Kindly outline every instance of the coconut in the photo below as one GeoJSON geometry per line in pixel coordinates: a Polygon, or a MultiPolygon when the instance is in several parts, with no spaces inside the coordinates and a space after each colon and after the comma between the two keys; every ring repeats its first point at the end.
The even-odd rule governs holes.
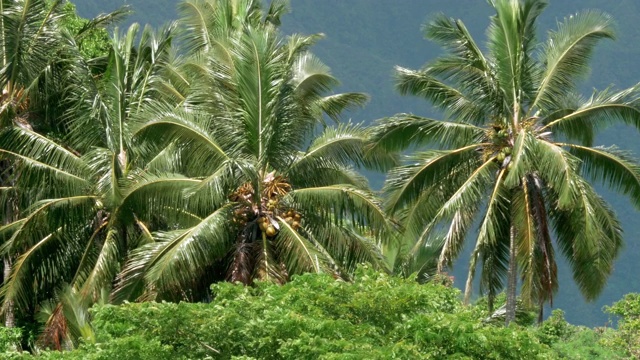
{"type": "Polygon", "coordinates": [[[293,218],[288,216],[289,217],[287,217],[284,219],[286,223],[291,224],[292,224],[293,220],[293,218]]]}
{"type": "Polygon", "coordinates": [[[509,155],[513,152],[512,151],[511,147],[504,147],[502,150],[502,151],[505,155],[509,155]]]}
{"type": "Polygon", "coordinates": [[[274,226],[270,225],[266,228],[265,232],[268,237],[272,237],[276,235],[277,233],[277,232],[274,226]]]}
{"type": "Polygon", "coordinates": [[[503,152],[501,152],[497,154],[496,159],[499,162],[501,162],[505,160],[506,156],[503,152]]]}
{"type": "Polygon", "coordinates": [[[295,221],[299,222],[301,219],[301,215],[299,213],[295,213],[293,217],[295,221]]]}
{"type": "Polygon", "coordinates": [[[300,225],[301,224],[297,221],[293,221],[292,226],[292,228],[297,229],[300,225]]]}

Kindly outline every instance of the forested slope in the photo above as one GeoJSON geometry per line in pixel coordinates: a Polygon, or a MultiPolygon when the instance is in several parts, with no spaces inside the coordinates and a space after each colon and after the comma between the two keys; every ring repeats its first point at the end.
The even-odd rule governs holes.
{"type": "MultiPolygon", "coordinates": [[[[372,99],[366,109],[350,114],[354,122],[367,122],[399,112],[410,112],[426,116],[436,116],[424,101],[400,97],[393,89],[392,69],[395,64],[416,69],[439,53],[437,47],[423,40],[420,31],[421,24],[435,13],[442,12],[452,17],[461,18],[477,39],[482,39],[490,11],[483,0],[457,0],[454,7],[448,0],[321,0],[292,0],[292,12],[283,19],[285,32],[324,33],[327,37],[315,47],[316,54],[329,65],[346,90],[368,92],[372,99]]],[[[540,35],[544,38],[544,31],[555,28],[556,20],[586,8],[598,8],[611,13],[618,23],[618,39],[614,42],[608,42],[599,47],[592,62],[593,75],[585,81],[583,94],[589,95],[592,88],[603,89],[613,84],[617,89],[633,85],[640,80],[640,69],[637,65],[640,51],[636,40],[640,34],[640,3],[636,0],[622,0],[613,2],[606,0],[552,0],[540,23],[540,35]]],[[[603,192],[613,205],[623,224],[626,244],[607,287],[596,302],[587,304],[581,298],[567,271],[561,271],[560,291],[554,305],[565,310],[568,321],[579,324],[603,325],[608,319],[601,311],[602,306],[621,298],[623,294],[640,290],[640,263],[636,260],[640,254],[638,214],[625,199],[603,192]]],[[[83,0],[76,3],[80,14],[87,17],[127,4],[136,12],[127,20],[160,25],[176,17],[175,6],[179,0],[137,0],[105,2],[101,0],[83,0]]],[[[610,129],[596,141],[599,145],[614,145],[640,153],[640,135],[626,129],[610,129]]],[[[461,286],[466,274],[466,259],[461,259],[456,272],[456,283],[461,286]]],[[[383,180],[382,175],[371,174],[371,183],[378,188],[383,180]]]]}

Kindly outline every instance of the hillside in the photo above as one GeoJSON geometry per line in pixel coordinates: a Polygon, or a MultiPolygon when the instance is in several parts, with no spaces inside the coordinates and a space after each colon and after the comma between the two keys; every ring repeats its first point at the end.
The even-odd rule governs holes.
{"type": "MultiPolygon", "coordinates": [[[[368,92],[373,100],[365,109],[351,114],[353,122],[370,121],[401,112],[410,112],[426,116],[436,116],[424,102],[398,96],[393,90],[392,68],[397,65],[415,68],[436,56],[439,50],[422,39],[419,26],[433,14],[441,11],[452,17],[461,18],[477,39],[482,39],[490,10],[484,1],[470,0],[458,0],[454,9],[447,0],[348,0],[292,0],[292,12],[282,20],[285,32],[324,33],[327,37],[315,47],[316,54],[327,63],[342,82],[344,90],[368,92]]],[[[618,88],[629,86],[640,80],[640,68],[636,66],[640,50],[635,44],[640,32],[640,3],[636,0],[623,0],[612,2],[605,0],[557,0],[551,2],[540,23],[541,38],[547,29],[553,29],[558,19],[585,8],[597,8],[610,12],[618,22],[618,40],[601,44],[592,62],[593,74],[584,84],[584,92],[587,96],[593,87],[601,89],[614,84],[618,88]]],[[[609,319],[601,312],[602,306],[620,299],[624,293],[640,291],[640,280],[636,274],[640,273],[640,244],[637,238],[640,233],[640,224],[636,219],[638,214],[626,200],[605,192],[607,199],[611,202],[621,218],[625,232],[626,248],[620,256],[608,286],[596,302],[588,304],[583,301],[565,269],[561,269],[561,289],[554,305],[565,310],[567,319],[575,324],[602,325],[609,319]]],[[[120,0],[107,3],[101,0],[77,1],[78,12],[87,17],[111,10],[122,4],[129,4],[137,12],[128,20],[159,25],[176,17],[175,5],[179,0],[120,0]]],[[[597,142],[604,145],[614,144],[640,154],[640,143],[638,135],[628,136],[625,129],[608,130],[597,142]]],[[[461,286],[466,273],[466,260],[462,258],[454,273],[457,285],[461,286]]],[[[379,187],[383,180],[380,174],[371,174],[372,185],[379,187]]]]}

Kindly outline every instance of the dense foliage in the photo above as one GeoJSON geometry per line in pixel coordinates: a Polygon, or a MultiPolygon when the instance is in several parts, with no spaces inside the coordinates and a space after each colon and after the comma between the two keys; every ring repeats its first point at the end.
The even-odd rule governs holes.
{"type": "MultiPolygon", "coordinates": [[[[84,343],[76,350],[67,353],[43,352],[38,358],[75,359],[232,359],[292,359],[307,358],[330,359],[440,359],[444,358],[477,359],[623,359],[626,351],[638,351],[638,343],[625,345],[624,351],[615,342],[624,332],[607,329],[590,329],[572,326],[565,321],[560,310],[539,327],[513,325],[508,328],[485,321],[488,314],[484,307],[463,307],[457,289],[434,283],[421,285],[410,279],[391,277],[363,267],[356,272],[353,283],[335,281],[331,276],[310,274],[298,276],[282,287],[264,281],[250,287],[227,283],[213,285],[214,298],[211,303],[150,303],[96,306],[93,310],[96,343],[84,343]]],[[[638,296],[625,298],[615,308],[638,308],[638,296]]],[[[622,321],[638,321],[637,312],[627,317],[622,321]]],[[[13,358],[32,358],[14,353],[13,358]]]]}
{"type": "Polygon", "coordinates": [[[487,29],[487,49],[485,53],[461,20],[438,16],[424,27],[425,37],[443,47],[445,53],[418,70],[396,67],[396,87],[400,93],[422,97],[444,113],[444,121],[407,114],[400,114],[380,120],[373,142],[374,147],[394,151],[418,148],[403,165],[390,171],[384,189],[388,211],[402,220],[406,236],[415,243],[411,252],[416,253],[425,247],[439,247],[438,271],[450,267],[463,249],[465,240],[473,236],[474,242],[464,297],[469,301],[476,270],[481,269],[480,290],[489,295],[489,304],[508,282],[507,323],[515,312],[516,284],[520,276],[521,297],[527,303],[542,306],[546,302],[552,303],[558,287],[557,253],[563,255],[570,267],[575,281],[585,298],[594,299],[605,286],[623,242],[621,225],[613,209],[598,193],[592,183],[600,183],[630,198],[636,207],[640,207],[640,169],[632,155],[613,146],[603,147],[593,145],[597,132],[614,124],[627,124],[640,130],[640,94],[636,87],[617,91],[612,90],[594,91],[589,98],[578,94],[579,83],[589,71],[589,59],[600,40],[614,38],[612,19],[608,14],[591,10],[565,18],[543,43],[537,40],[537,20],[547,5],[545,1],[493,1],[494,14],[487,29]],[[476,224],[480,224],[476,235],[471,235],[476,224]]]}
{"type": "Polygon", "coordinates": [[[605,311],[610,314],[615,316],[619,319],[617,331],[610,341],[612,345],[618,348],[623,349],[627,356],[634,358],[640,358],[640,294],[637,293],[628,294],[620,301],[609,307],[605,307],[605,311]]]}
{"type": "Polygon", "coordinates": [[[426,36],[444,47],[447,53],[418,71],[397,67],[398,91],[426,98],[446,115],[444,121],[403,114],[383,120],[374,128],[342,121],[343,114],[366,103],[366,93],[333,93],[340,83],[310,50],[323,35],[282,34],[280,17],[289,10],[287,0],[186,0],[180,3],[180,19],[159,30],[134,24],[107,37],[104,27],[121,18],[126,9],[88,20],[77,17],[73,5],[64,1],[21,0],[0,3],[1,83],[0,134],[0,237],[4,274],[0,294],[5,325],[0,333],[0,351],[21,358],[20,346],[44,357],[99,358],[491,358],[615,357],[637,355],[637,299],[631,296],[608,310],[622,318],[619,331],[573,328],[558,311],[541,328],[528,327],[558,289],[555,249],[567,257],[579,290],[590,300],[603,289],[623,242],[622,229],[612,208],[598,195],[590,181],[603,183],[640,205],[640,167],[626,151],[592,146],[597,131],[616,122],[640,128],[640,95],[638,86],[621,91],[605,90],[585,99],[577,94],[593,49],[599,39],[614,37],[610,16],[593,10],[566,18],[543,46],[537,44],[535,27],[546,0],[494,0],[485,54],[461,21],[440,16],[424,27],[426,36]],[[472,226],[480,224],[463,303],[444,270],[450,270],[472,226]],[[359,169],[389,170],[383,194],[372,191],[359,169]],[[477,266],[481,266],[481,291],[489,295],[470,307],[471,287],[477,266]],[[399,166],[400,153],[423,148],[399,166]],[[516,300],[517,275],[521,278],[520,300],[516,300]],[[508,277],[507,295],[498,295],[508,277]],[[372,268],[356,269],[364,261],[372,268]],[[62,354],[46,350],[75,350],[62,354]]]}
{"type": "Polygon", "coordinates": [[[339,82],[309,50],[322,36],[282,35],[278,29],[281,14],[287,10],[286,2],[274,2],[264,9],[255,1],[184,1],[180,23],[180,48],[175,47],[176,24],[157,31],[133,23],[125,33],[116,28],[106,48],[101,37],[82,37],[86,32],[101,35],[100,26],[120,16],[120,11],[89,21],[73,18],[71,7],[43,0],[18,4],[5,11],[23,22],[4,27],[7,33],[30,41],[37,58],[20,60],[30,65],[24,69],[7,60],[7,89],[14,91],[7,99],[0,136],[2,187],[11,208],[3,213],[0,234],[7,263],[1,292],[5,314],[46,315],[39,345],[68,348],[87,331],[82,309],[108,297],[115,303],[130,300],[201,300],[209,298],[208,284],[225,279],[250,284],[256,279],[285,283],[291,275],[310,271],[331,273],[337,278],[348,279],[357,264],[366,260],[380,270],[388,268],[379,245],[391,238],[389,220],[357,167],[383,168],[394,163],[393,154],[364,152],[368,130],[357,124],[341,123],[341,112],[367,102],[365,93],[332,93],[339,82]],[[33,102],[40,88],[30,89],[27,82],[40,82],[46,94],[55,90],[56,104],[33,102]],[[54,107],[54,127],[43,127],[41,119],[31,114],[54,107]],[[65,56],[61,59],[47,57],[47,48],[65,56]],[[13,34],[28,24],[30,32],[13,34]],[[53,63],[55,82],[48,78],[53,63]],[[46,28],[49,42],[40,38],[46,28]]]}
{"type": "MultiPolygon", "coordinates": [[[[365,108],[349,114],[358,121],[377,119],[397,112],[410,112],[436,118],[440,115],[421,99],[399,95],[394,89],[391,70],[395,64],[415,69],[441,51],[437,44],[425,41],[419,29],[423,23],[438,13],[463,20],[471,35],[484,46],[483,41],[488,17],[493,13],[486,1],[458,0],[453,8],[448,2],[423,0],[376,0],[376,6],[371,6],[370,0],[323,0],[293,0],[291,13],[282,18],[282,30],[287,33],[326,33],[326,38],[314,47],[314,52],[328,65],[349,91],[366,91],[373,99],[365,108]]],[[[555,28],[559,20],[582,9],[599,9],[611,14],[615,20],[616,38],[614,42],[606,41],[596,48],[591,61],[593,71],[580,84],[580,91],[588,95],[594,87],[601,89],[614,84],[620,87],[632,86],[640,77],[640,71],[636,65],[640,47],[631,46],[640,34],[637,25],[640,20],[640,4],[632,0],[612,2],[608,0],[550,0],[547,8],[538,19],[538,33],[543,40],[547,29],[555,28]]],[[[615,210],[624,229],[625,249],[616,259],[615,269],[601,295],[593,301],[585,301],[571,279],[572,275],[562,256],[558,256],[558,282],[561,286],[554,298],[554,305],[566,310],[567,320],[590,326],[603,325],[608,319],[600,310],[603,305],[611,303],[629,291],[636,291],[640,283],[634,275],[640,270],[635,256],[640,252],[640,244],[634,237],[640,230],[633,206],[623,197],[605,191],[600,194],[615,210]]],[[[177,18],[176,5],[180,0],[126,0],[137,13],[126,20],[161,24],[177,18]]],[[[617,144],[620,148],[640,153],[640,142],[624,127],[616,127],[600,133],[594,144],[603,145],[617,144]]],[[[124,0],[105,3],[101,0],[84,0],[77,5],[80,12],[89,17],[114,8],[124,0]]],[[[466,278],[469,256],[472,249],[466,247],[450,274],[456,276],[456,285],[462,287],[466,278]]],[[[382,185],[384,174],[366,174],[375,189],[382,185]]]]}

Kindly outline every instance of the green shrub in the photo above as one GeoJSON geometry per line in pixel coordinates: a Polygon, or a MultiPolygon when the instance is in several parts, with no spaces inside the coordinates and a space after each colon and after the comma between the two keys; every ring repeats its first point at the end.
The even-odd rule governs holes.
{"type": "Polygon", "coordinates": [[[557,358],[578,360],[603,359],[612,360],[625,358],[624,353],[608,344],[607,343],[608,339],[616,333],[613,329],[592,329],[584,327],[572,325],[566,322],[563,310],[556,309],[552,312],[551,316],[538,327],[537,334],[541,342],[551,347],[557,358]]]}
{"type": "Polygon", "coordinates": [[[22,332],[20,328],[8,328],[0,325],[0,354],[11,351],[15,351],[19,345],[21,341],[22,337],[22,332]]]}
{"type": "Polygon", "coordinates": [[[609,338],[606,341],[609,346],[622,350],[628,357],[640,359],[640,294],[635,293],[625,295],[625,297],[610,307],[605,307],[605,312],[618,317],[618,330],[609,338]]]}
{"type": "Polygon", "coordinates": [[[387,276],[363,267],[358,270],[353,284],[337,281],[327,275],[301,275],[282,287],[264,282],[251,287],[222,283],[211,286],[216,298],[211,304],[167,303],[147,303],[97,307],[92,310],[97,343],[81,345],[78,350],[64,355],[63,359],[204,359],[208,358],[235,359],[363,359],[450,358],[517,359],[552,358],[548,347],[540,342],[533,329],[514,326],[506,328],[483,323],[482,319],[486,314],[477,308],[461,306],[459,290],[436,284],[418,284],[414,281],[387,276]]]}

